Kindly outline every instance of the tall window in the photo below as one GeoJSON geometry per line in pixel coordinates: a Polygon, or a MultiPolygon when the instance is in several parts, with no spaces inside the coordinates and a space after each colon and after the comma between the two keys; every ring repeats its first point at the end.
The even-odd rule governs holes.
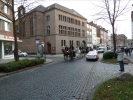
{"type": "Polygon", "coordinates": [[[0,1],[0,12],[2,9],[2,3],[0,1]]]}
{"type": "Polygon", "coordinates": [[[50,26],[46,26],[48,36],[49,34],[50,36],[50,26]]]}
{"type": "Polygon", "coordinates": [[[50,21],[50,15],[47,15],[46,18],[47,21],[50,21]]]}
{"type": "Polygon", "coordinates": [[[23,36],[25,36],[25,21],[23,21],[23,36]]]}
{"type": "Polygon", "coordinates": [[[30,21],[30,36],[33,36],[33,18],[31,16],[30,21]]]}
{"type": "Polygon", "coordinates": [[[82,26],[84,27],[84,22],[82,22],[82,26]]]}
{"type": "Polygon", "coordinates": [[[10,14],[10,8],[9,7],[5,5],[4,8],[4,13],[9,14],[10,14]]]}
{"type": "Polygon", "coordinates": [[[0,18],[0,30],[2,30],[2,20],[0,18]]]}
{"type": "Polygon", "coordinates": [[[80,41],[76,41],[77,48],[78,47],[80,47],[80,41]]]}
{"type": "Polygon", "coordinates": [[[85,30],[82,30],[82,37],[85,37],[85,30]]]}
{"type": "Polygon", "coordinates": [[[10,31],[10,23],[9,22],[5,22],[5,31],[10,31]]]}

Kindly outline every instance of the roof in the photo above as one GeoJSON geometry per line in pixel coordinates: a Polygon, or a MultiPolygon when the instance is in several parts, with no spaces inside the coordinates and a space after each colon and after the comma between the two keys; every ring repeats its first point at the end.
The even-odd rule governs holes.
{"type": "Polygon", "coordinates": [[[63,11],[76,16],[80,17],[84,19],[87,19],[84,17],[76,11],[74,9],[70,9],[60,5],[56,3],[54,4],[49,6],[45,8],[45,11],[48,11],[52,9],[56,9],[55,8],[63,11]]]}
{"type": "Polygon", "coordinates": [[[60,10],[68,13],[79,17],[85,19],[87,18],[84,17],[76,11],[74,9],[70,9],[60,5],[56,3],[47,7],[45,7],[41,5],[38,6],[32,10],[27,13],[30,13],[34,11],[46,12],[53,9],[59,9],[60,10]]]}

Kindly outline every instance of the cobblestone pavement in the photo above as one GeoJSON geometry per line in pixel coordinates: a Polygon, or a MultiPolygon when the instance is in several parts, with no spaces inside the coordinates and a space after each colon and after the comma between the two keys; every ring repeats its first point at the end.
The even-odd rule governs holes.
{"type": "Polygon", "coordinates": [[[84,78],[87,74],[89,70],[94,63],[95,62],[88,62],[84,59],[86,58],[78,58],[80,59],[76,59],[73,61],[64,61],[46,65],[32,69],[21,72],[4,77],[0,79],[0,96],[1,100],[75,100],[73,99],[74,93],[75,95],[78,90],[78,89],[83,81],[84,78]]]}
{"type": "MultiPolygon", "coordinates": [[[[122,74],[119,70],[119,65],[117,64],[108,64],[97,61],[95,62],[91,62],[93,61],[86,62],[85,58],[80,58],[82,59],[77,59],[74,61],[64,61],[39,67],[40,68],[36,68],[15,74],[0,79],[0,96],[1,100],[92,100],[93,93],[97,86],[98,85],[107,80],[111,78],[119,76],[122,74]]],[[[129,73],[133,74],[133,67],[132,69],[133,64],[131,63],[127,65],[125,65],[125,72],[123,73],[129,73]]],[[[133,62],[133,57],[131,56],[126,57],[129,59],[133,62]]]]}
{"type": "MultiPolygon", "coordinates": [[[[123,72],[119,72],[119,65],[117,64],[108,64],[100,62],[97,62],[89,71],[81,86],[77,94],[74,96],[75,100],[92,100],[93,94],[96,89],[98,85],[107,80],[111,78],[117,77],[123,74],[121,73],[123,72]]],[[[131,56],[124,56],[132,61],[131,62],[132,63],[127,64],[129,65],[125,64],[125,72],[123,73],[129,73],[133,75],[133,66],[132,62],[133,62],[133,57],[131,56]]]]}

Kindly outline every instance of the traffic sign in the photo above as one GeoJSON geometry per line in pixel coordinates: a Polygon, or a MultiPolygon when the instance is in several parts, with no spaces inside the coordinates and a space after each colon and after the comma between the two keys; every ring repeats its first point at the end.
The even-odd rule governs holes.
{"type": "Polygon", "coordinates": [[[42,39],[41,44],[44,44],[44,41],[42,39]]]}

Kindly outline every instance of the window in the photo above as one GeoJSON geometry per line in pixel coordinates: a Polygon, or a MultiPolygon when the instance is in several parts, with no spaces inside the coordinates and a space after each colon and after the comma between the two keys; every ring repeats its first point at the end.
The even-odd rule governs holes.
{"type": "Polygon", "coordinates": [[[50,21],[50,15],[47,15],[46,18],[47,21],[50,21]]]}
{"type": "Polygon", "coordinates": [[[87,36],[89,36],[89,31],[87,31],[87,36]]]}
{"type": "Polygon", "coordinates": [[[50,26],[46,26],[48,36],[49,34],[50,36],[50,26]]]}
{"type": "Polygon", "coordinates": [[[0,18],[0,30],[2,30],[2,20],[0,18]]]}
{"type": "Polygon", "coordinates": [[[82,26],[84,27],[84,22],[82,22],[82,26]]]}
{"type": "Polygon", "coordinates": [[[12,55],[12,42],[6,41],[4,43],[4,53],[5,57],[7,55],[12,55]]]}
{"type": "Polygon", "coordinates": [[[33,18],[31,16],[30,21],[30,36],[33,36],[33,18]]]}
{"type": "Polygon", "coordinates": [[[61,46],[63,46],[63,40],[61,40],[61,46]]]}
{"type": "Polygon", "coordinates": [[[2,3],[0,1],[0,12],[2,9],[2,3]]]}
{"type": "Polygon", "coordinates": [[[5,31],[10,31],[10,23],[9,22],[5,22],[5,31]]]}
{"type": "Polygon", "coordinates": [[[86,31],[82,30],[82,37],[85,37],[85,32],[86,31]]]}
{"type": "Polygon", "coordinates": [[[77,47],[80,47],[80,41],[77,41],[76,43],[77,47]]]}
{"type": "Polygon", "coordinates": [[[4,13],[9,14],[10,14],[10,8],[9,7],[5,5],[4,8],[4,13]]]}
{"type": "Polygon", "coordinates": [[[25,30],[25,21],[23,21],[23,36],[25,36],[26,35],[25,30]]]}

